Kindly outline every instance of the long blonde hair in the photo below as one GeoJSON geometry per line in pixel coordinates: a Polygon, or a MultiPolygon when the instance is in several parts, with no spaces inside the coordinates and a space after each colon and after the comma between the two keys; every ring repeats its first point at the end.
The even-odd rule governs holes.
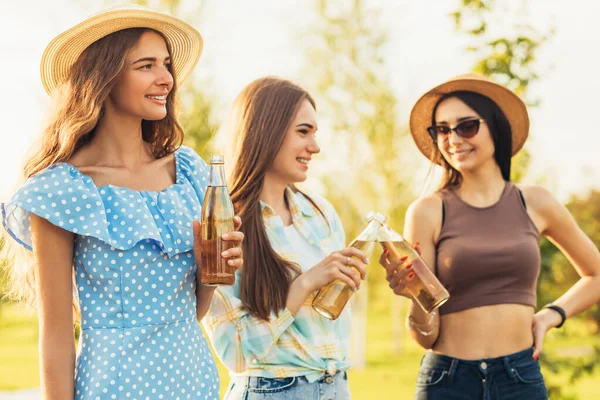
{"type": "MultiPolygon", "coordinates": [[[[124,68],[127,53],[135,46],[143,33],[150,31],[161,34],[148,28],[132,28],[115,32],[91,44],[81,55],[71,68],[67,81],[61,84],[54,95],[55,111],[51,116],[49,123],[43,132],[39,150],[25,162],[24,178],[29,178],[55,163],[68,161],[80,147],[90,141],[103,114],[103,105],[111,92],[124,68]]],[[[2,254],[8,276],[7,297],[17,301],[23,301],[35,309],[35,277],[32,254],[26,251],[9,238],[8,234],[4,230],[2,254]]],[[[183,130],[176,117],[176,95],[177,91],[176,78],[171,67],[173,78],[173,86],[167,98],[167,117],[158,121],[142,120],[142,133],[144,141],[150,144],[154,156],[160,158],[172,153],[180,146],[183,140],[183,130]]],[[[78,316],[77,294],[74,289],[73,307],[78,316]]],[[[172,54],[168,43],[165,39],[169,53],[172,54]]]]}

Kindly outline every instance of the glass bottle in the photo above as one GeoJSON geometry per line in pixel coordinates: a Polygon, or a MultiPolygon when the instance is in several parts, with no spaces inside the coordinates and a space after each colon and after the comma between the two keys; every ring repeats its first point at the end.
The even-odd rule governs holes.
{"type": "Polygon", "coordinates": [[[434,310],[442,305],[448,300],[450,295],[421,257],[411,244],[404,239],[400,234],[396,232],[384,223],[378,234],[378,240],[384,249],[388,249],[388,257],[390,261],[395,261],[407,256],[402,268],[412,264],[412,270],[415,275],[407,285],[406,289],[408,293],[425,312],[430,313],[434,310]]]}
{"type": "MultiPolygon", "coordinates": [[[[335,280],[319,290],[313,300],[312,305],[313,309],[326,318],[334,320],[338,318],[353,293],[352,289],[344,282],[340,280],[335,280]]],[[[366,218],[368,223],[365,229],[350,243],[348,247],[353,247],[363,252],[367,258],[369,257],[377,240],[378,232],[385,220],[384,216],[378,213],[370,212],[366,218]]]]}
{"type": "Polygon", "coordinates": [[[224,168],[224,157],[220,155],[212,155],[210,162],[210,179],[202,207],[201,218],[202,225],[201,234],[202,238],[201,265],[202,271],[201,280],[202,284],[210,286],[232,285],[235,281],[235,267],[229,266],[226,259],[222,258],[221,253],[231,247],[230,243],[221,239],[221,235],[234,230],[233,220],[234,216],[234,208],[226,184],[224,168]]]}

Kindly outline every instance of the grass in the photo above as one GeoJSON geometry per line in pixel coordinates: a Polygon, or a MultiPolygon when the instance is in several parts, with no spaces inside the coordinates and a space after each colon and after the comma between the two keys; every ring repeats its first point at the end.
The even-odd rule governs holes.
{"type": "MultiPolygon", "coordinates": [[[[400,344],[402,351],[398,354],[392,353],[391,326],[389,312],[372,310],[368,324],[367,367],[361,370],[357,369],[349,371],[349,382],[354,399],[412,399],[420,358],[424,352],[407,338],[403,338],[400,344]]],[[[0,391],[21,389],[39,386],[37,346],[37,323],[35,317],[27,314],[10,304],[0,304],[0,391]]],[[[546,340],[545,351],[575,360],[593,345],[600,345],[600,337],[579,333],[586,328],[575,320],[570,322],[568,331],[551,333],[546,340]]],[[[600,398],[600,371],[595,371],[594,375],[585,377],[572,384],[568,383],[568,377],[564,374],[556,376],[544,371],[547,380],[555,384],[560,383],[564,393],[576,399],[593,399],[600,398]]],[[[221,379],[221,394],[223,394],[229,381],[227,370],[218,362],[221,379]]]]}
{"type": "Polygon", "coordinates": [[[14,390],[39,386],[38,368],[39,368],[37,347],[38,335],[38,325],[34,316],[29,315],[13,305],[0,302],[0,390],[14,390]]]}

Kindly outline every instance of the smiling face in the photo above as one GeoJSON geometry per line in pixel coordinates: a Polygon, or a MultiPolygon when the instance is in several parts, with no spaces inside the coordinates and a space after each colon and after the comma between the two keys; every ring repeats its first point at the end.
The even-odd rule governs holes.
{"type": "MultiPolygon", "coordinates": [[[[460,136],[453,130],[446,134],[438,134],[436,143],[442,155],[451,167],[462,173],[475,171],[490,163],[496,163],[494,158],[495,148],[493,139],[487,124],[485,121],[480,123],[478,132],[472,138],[464,138],[460,136]]],[[[435,126],[448,126],[452,128],[465,121],[477,120],[481,120],[482,116],[469,107],[463,102],[455,97],[451,97],[442,101],[437,107],[435,114],[435,126]]]]}
{"type": "Polygon", "coordinates": [[[316,141],[317,121],[316,112],[311,103],[307,99],[303,100],[286,133],[281,146],[273,162],[266,175],[271,179],[281,182],[287,185],[305,181],[307,178],[307,173],[313,154],[319,153],[320,149],[316,141]]]}
{"type": "Polygon", "coordinates": [[[173,86],[174,81],[171,72],[171,59],[165,42],[162,36],[152,31],[146,31],[141,36],[137,43],[126,55],[124,67],[105,104],[107,114],[113,112],[152,121],[161,120],[167,115],[167,97],[173,86]]]}

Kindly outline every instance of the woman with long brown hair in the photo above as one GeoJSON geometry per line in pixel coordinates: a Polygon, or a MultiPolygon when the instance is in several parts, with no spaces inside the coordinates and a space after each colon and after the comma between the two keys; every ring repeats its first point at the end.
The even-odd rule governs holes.
{"type": "MultiPolygon", "coordinates": [[[[57,108],[41,140],[41,148],[25,165],[26,184],[1,206],[3,226],[14,240],[31,252],[31,264],[22,258],[11,264],[13,293],[37,303],[40,326],[39,346],[41,387],[44,399],[116,399],[133,398],[172,399],[179,398],[218,399],[219,381],[214,361],[198,324],[208,308],[214,290],[198,284],[199,224],[192,220],[199,215],[207,184],[207,164],[190,148],[182,147],[183,131],[175,116],[177,84],[191,72],[201,54],[202,38],[194,28],[171,16],[138,8],[120,8],[94,15],[53,39],[42,57],[42,82],[48,93],[56,97],[57,108]],[[81,333],[76,357],[72,303],[81,314],[81,333]]],[[[229,264],[240,268],[242,232],[228,234],[234,243],[227,256],[229,264]]]]}
{"type": "MultiPolygon", "coordinates": [[[[548,398],[538,359],[543,347],[544,338],[549,329],[561,327],[566,319],[587,309],[600,299],[600,254],[590,239],[583,233],[565,207],[555,200],[548,191],[537,185],[516,185],[511,182],[511,157],[521,149],[528,135],[529,119],[526,106],[519,97],[506,88],[475,73],[454,78],[430,90],[419,99],[413,108],[410,119],[411,132],[419,150],[433,162],[442,166],[445,172],[440,189],[435,193],[415,201],[407,211],[404,233],[407,240],[419,244],[424,259],[450,293],[450,299],[435,312],[428,315],[412,301],[408,317],[411,335],[427,352],[423,358],[417,380],[415,399],[523,399],[540,400],[548,398]],[[555,302],[537,310],[536,290],[541,266],[539,240],[542,234],[553,242],[573,264],[581,279],[555,302]]],[[[387,278],[396,295],[404,295],[410,269],[399,266],[384,256],[381,261],[388,270],[387,278]]]]}
{"type": "Polygon", "coordinates": [[[366,270],[364,253],[352,248],[345,248],[344,232],[334,208],[321,197],[308,195],[296,189],[295,184],[306,180],[310,161],[320,150],[315,137],[318,128],[314,100],[305,90],[286,80],[268,77],[256,80],[247,86],[237,98],[230,123],[231,133],[229,144],[233,154],[229,179],[230,191],[235,208],[243,222],[242,230],[248,239],[244,244],[244,268],[238,271],[235,286],[217,289],[204,323],[217,353],[231,373],[231,383],[225,399],[283,398],[288,399],[345,399],[350,398],[345,370],[348,366],[350,315],[347,308],[336,321],[325,319],[310,307],[314,292],[337,278],[357,290],[366,270]]]}

